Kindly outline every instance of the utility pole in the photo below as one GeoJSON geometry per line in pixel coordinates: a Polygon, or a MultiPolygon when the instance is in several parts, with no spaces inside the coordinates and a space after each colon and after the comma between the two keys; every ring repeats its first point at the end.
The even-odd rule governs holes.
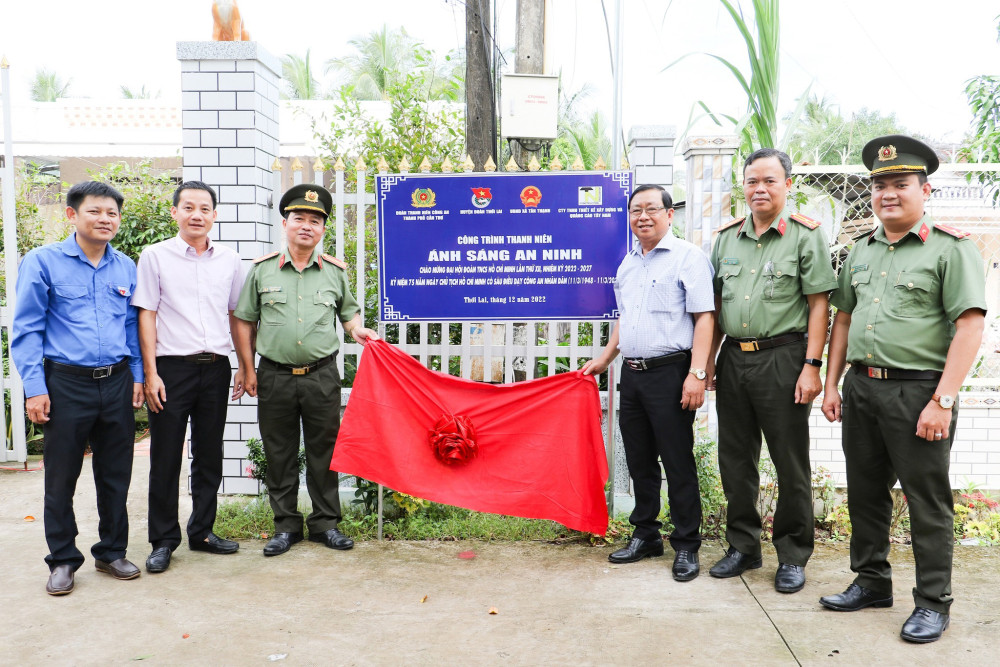
{"type": "Polygon", "coordinates": [[[488,31],[490,20],[489,0],[466,0],[466,77],[465,81],[466,101],[466,140],[467,152],[477,168],[481,169],[489,156],[496,162],[496,112],[491,67],[493,38],[488,31]]]}
{"type": "MultiPolygon", "coordinates": [[[[544,74],[545,24],[545,0],[517,0],[516,20],[517,26],[516,37],[515,74],[544,74]]],[[[525,168],[530,158],[530,152],[525,150],[518,143],[511,144],[513,157],[521,169],[525,168]]]]}

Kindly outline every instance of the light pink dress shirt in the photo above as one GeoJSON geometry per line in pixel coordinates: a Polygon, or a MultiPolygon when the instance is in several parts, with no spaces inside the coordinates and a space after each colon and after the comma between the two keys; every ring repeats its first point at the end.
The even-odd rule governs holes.
{"type": "Polygon", "coordinates": [[[141,254],[137,267],[137,285],[131,301],[135,307],[157,312],[156,356],[185,356],[204,352],[228,355],[232,349],[228,313],[236,307],[243,282],[244,273],[239,255],[231,248],[210,242],[208,249],[200,255],[179,236],[147,247],[141,254]]]}

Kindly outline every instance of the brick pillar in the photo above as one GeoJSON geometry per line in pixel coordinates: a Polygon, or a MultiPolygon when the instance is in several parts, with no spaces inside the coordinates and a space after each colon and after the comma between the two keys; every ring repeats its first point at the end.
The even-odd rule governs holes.
{"type": "Polygon", "coordinates": [[[734,135],[687,137],[680,147],[687,166],[686,229],[685,238],[699,246],[707,253],[711,251],[712,234],[722,223],[730,220],[732,201],[732,179],[733,157],[739,149],[739,138],[734,135]]]}
{"type": "Polygon", "coordinates": [[[670,192],[673,182],[674,141],[676,134],[676,126],[660,125],[638,126],[632,128],[629,134],[628,159],[635,173],[634,185],[651,184],[661,185],[670,192]]]}
{"type": "MultiPolygon", "coordinates": [[[[219,195],[218,216],[212,232],[212,240],[234,248],[246,262],[271,250],[278,240],[277,231],[272,228],[271,208],[279,195],[272,192],[274,181],[271,169],[278,151],[278,88],[280,61],[254,42],[177,42],[177,53],[182,69],[183,180],[201,180],[212,186],[219,195]]],[[[224,436],[223,482],[219,493],[259,493],[258,482],[246,477],[246,439],[260,436],[257,421],[256,399],[244,396],[237,404],[230,404],[224,436]]],[[[230,361],[236,367],[235,353],[230,361]]]]}

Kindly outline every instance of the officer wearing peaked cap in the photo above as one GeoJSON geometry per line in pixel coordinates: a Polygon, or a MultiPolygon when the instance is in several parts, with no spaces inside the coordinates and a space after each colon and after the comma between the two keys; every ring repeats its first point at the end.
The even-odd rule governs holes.
{"type": "Polygon", "coordinates": [[[248,275],[236,309],[237,329],[234,336],[241,367],[246,368],[245,391],[258,399],[258,416],[267,466],[266,482],[276,530],[264,549],[264,556],[281,555],[303,538],[303,518],[297,507],[299,477],[298,460],[301,421],[306,457],[306,479],[313,510],[306,520],[310,539],[337,550],[351,549],[353,542],[337,530],[341,516],[338,473],[328,469],[339,428],[341,384],[335,361],[339,345],[334,319],[341,320],[345,332],[362,344],[378,335],[362,325],[359,307],[349,287],[345,264],[333,256],[317,253],[332,205],[331,193],[318,184],[302,184],[289,189],[279,201],[286,248],[257,259],[248,275]],[[254,351],[260,355],[260,364],[254,372],[254,351]]]}
{"type": "Polygon", "coordinates": [[[926,177],[938,168],[938,159],[931,147],[909,136],[891,135],[871,140],[861,154],[872,180],[872,208],[882,225],[854,244],[839,274],[839,289],[831,301],[837,308],[830,341],[823,412],[829,421],[843,421],[842,442],[846,461],[849,509],[852,525],[851,568],[857,576],[845,592],[820,598],[825,607],[840,611],[893,606],[892,573],[888,558],[892,489],[898,478],[909,505],[916,575],[915,608],[900,630],[902,639],[921,644],[938,640],[949,623],[953,538],[953,500],[949,471],[950,453],[957,421],[956,397],[981,344],[986,310],[984,268],[978,249],[965,232],[933,221],[925,209],[932,190],[926,177]],[[841,397],[837,383],[849,362],[841,397]]]}

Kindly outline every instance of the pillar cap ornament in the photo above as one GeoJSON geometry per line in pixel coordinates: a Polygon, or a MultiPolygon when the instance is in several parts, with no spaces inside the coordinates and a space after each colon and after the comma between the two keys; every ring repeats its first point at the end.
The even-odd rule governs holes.
{"type": "Polygon", "coordinates": [[[291,167],[292,171],[303,171],[304,166],[298,157],[295,157],[291,163],[291,167]]]}
{"type": "Polygon", "coordinates": [[[276,157],[274,161],[271,166],[272,173],[275,171],[280,172],[283,168],[280,159],[276,157]]]}
{"type": "Polygon", "coordinates": [[[407,158],[404,156],[398,165],[398,171],[402,173],[406,173],[410,171],[411,166],[407,158]]]}
{"type": "Polygon", "coordinates": [[[461,167],[464,172],[471,172],[475,170],[475,165],[470,156],[467,153],[463,158],[461,163],[461,167]]]}
{"type": "Polygon", "coordinates": [[[554,156],[549,165],[549,170],[554,171],[560,171],[564,168],[562,164],[558,157],[559,156],[554,156]]]}
{"type": "Polygon", "coordinates": [[[530,172],[535,172],[539,170],[541,165],[534,154],[531,158],[527,166],[527,170],[530,172]]]}
{"type": "Polygon", "coordinates": [[[520,171],[519,167],[512,154],[505,166],[505,170],[509,172],[514,171],[520,171]]]}
{"type": "Polygon", "coordinates": [[[342,172],[346,170],[346,166],[342,158],[339,155],[333,167],[334,171],[342,172]]]}
{"type": "Polygon", "coordinates": [[[355,171],[367,171],[367,166],[363,159],[360,155],[355,164],[355,171]]]}
{"type": "Polygon", "coordinates": [[[607,168],[607,166],[602,156],[598,156],[598,157],[593,166],[593,169],[598,171],[603,170],[607,168]]]}
{"type": "Polygon", "coordinates": [[[314,172],[322,173],[326,170],[326,166],[322,158],[317,157],[313,164],[313,168],[314,172]]]}
{"type": "Polygon", "coordinates": [[[454,170],[453,164],[451,163],[449,158],[446,156],[443,161],[441,165],[441,171],[444,173],[452,173],[454,170]]]}
{"type": "Polygon", "coordinates": [[[432,166],[427,156],[425,156],[420,163],[418,169],[422,172],[430,172],[432,166]]]}
{"type": "Polygon", "coordinates": [[[487,160],[484,164],[483,171],[488,172],[495,172],[497,168],[492,156],[488,156],[487,160]]]}
{"type": "Polygon", "coordinates": [[[570,167],[571,171],[585,171],[585,166],[580,156],[576,155],[570,167]]]}
{"type": "Polygon", "coordinates": [[[376,166],[377,171],[382,172],[387,172],[389,169],[389,165],[387,161],[386,161],[384,157],[380,157],[376,166]]]}

